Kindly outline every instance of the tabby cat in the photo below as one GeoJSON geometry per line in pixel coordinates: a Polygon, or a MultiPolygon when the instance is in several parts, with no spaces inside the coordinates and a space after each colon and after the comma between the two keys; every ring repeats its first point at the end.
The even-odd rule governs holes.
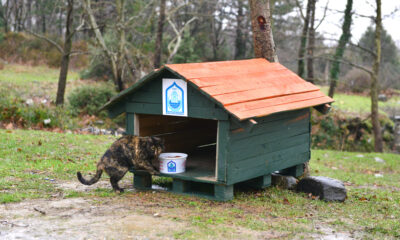
{"type": "Polygon", "coordinates": [[[84,179],[81,173],[77,172],[78,179],[82,184],[91,185],[97,182],[100,178],[104,170],[110,177],[110,181],[113,189],[117,192],[123,192],[123,189],[118,186],[118,182],[123,178],[127,171],[131,168],[138,170],[146,170],[152,174],[157,174],[158,172],[152,165],[152,160],[157,159],[160,154],[164,151],[164,144],[162,139],[155,137],[142,137],[127,135],[120,138],[111,145],[111,146],[105,153],[97,164],[97,171],[94,177],[89,180],[84,179]]]}

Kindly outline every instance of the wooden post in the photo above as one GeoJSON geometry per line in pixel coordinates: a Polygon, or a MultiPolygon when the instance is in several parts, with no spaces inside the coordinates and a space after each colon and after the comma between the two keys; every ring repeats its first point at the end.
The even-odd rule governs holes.
{"type": "Polygon", "coordinates": [[[229,139],[229,121],[220,121],[222,120],[218,121],[217,140],[217,157],[216,170],[216,174],[218,181],[225,182],[226,182],[227,164],[227,154],[229,139]]]}
{"type": "Polygon", "coordinates": [[[126,113],[126,134],[129,135],[134,135],[134,113],[126,113]]]}

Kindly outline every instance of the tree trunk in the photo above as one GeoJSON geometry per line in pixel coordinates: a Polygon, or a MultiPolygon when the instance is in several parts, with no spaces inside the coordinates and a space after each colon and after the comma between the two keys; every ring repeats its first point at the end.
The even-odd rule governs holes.
{"type": "Polygon", "coordinates": [[[311,10],[310,19],[310,23],[309,21],[310,26],[308,30],[308,42],[307,61],[307,81],[314,83],[314,68],[313,61],[314,57],[313,53],[315,45],[315,30],[314,28],[315,16],[316,0],[309,0],[310,3],[311,1],[311,7],[310,5],[311,10]]]}
{"type": "Polygon", "coordinates": [[[166,0],[160,0],[160,8],[158,24],[157,29],[157,33],[155,47],[155,51],[154,60],[153,62],[154,68],[159,68],[161,64],[162,48],[163,29],[165,21],[165,8],[166,0]]]}
{"type": "Polygon", "coordinates": [[[117,69],[118,73],[117,82],[119,90],[120,91],[124,90],[125,88],[123,82],[123,69],[125,57],[125,48],[126,44],[125,35],[125,0],[116,0],[117,18],[117,30],[119,37],[119,47],[117,57],[117,69]]]}
{"type": "Polygon", "coordinates": [[[58,85],[56,101],[56,105],[63,105],[67,79],[68,70],[69,66],[70,54],[72,46],[72,38],[74,33],[70,30],[73,24],[73,0],[68,0],[66,21],[66,28],[64,44],[63,49],[63,54],[61,62],[61,66],[60,71],[58,85]]]}
{"type": "Polygon", "coordinates": [[[41,24],[42,28],[42,33],[45,34],[46,32],[46,17],[45,13],[42,13],[41,20],[42,26],[41,24]]]}
{"type": "Polygon", "coordinates": [[[254,47],[255,57],[260,58],[264,58],[271,62],[278,62],[278,58],[276,54],[276,51],[272,33],[271,24],[271,16],[270,9],[269,0],[250,0],[251,19],[253,35],[254,47]]]}
{"type": "Polygon", "coordinates": [[[350,30],[352,18],[352,14],[351,12],[352,10],[353,0],[347,0],[343,25],[342,26],[342,34],[339,40],[338,46],[337,46],[334,58],[336,60],[331,63],[330,78],[330,84],[329,93],[328,95],[333,98],[339,75],[340,71],[340,62],[339,62],[342,58],[343,57],[346,45],[349,40],[351,36],[350,30]]]}
{"type": "Polygon", "coordinates": [[[301,37],[299,50],[298,55],[298,76],[302,77],[303,78],[304,77],[305,69],[305,64],[304,57],[306,50],[307,40],[307,36],[309,25],[310,16],[311,10],[311,2],[312,4],[313,0],[308,0],[306,11],[306,15],[304,18],[304,23],[301,37]]]}
{"type": "Polygon", "coordinates": [[[246,41],[244,33],[243,34],[244,28],[244,19],[245,15],[243,10],[244,10],[243,0],[237,0],[238,4],[238,12],[236,18],[237,26],[236,31],[235,50],[235,59],[241,59],[245,58],[246,46],[246,41]]]}
{"type": "Polygon", "coordinates": [[[32,27],[32,0],[28,0],[27,3],[27,11],[26,16],[27,14],[26,19],[27,19],[26,24],[26,28],[30,30],[33,30],[31,29],[32,27]]]}
{"type": "Polygon", "coordinates": [[[381,36],[382,28],[381,5],[381,0],[376,0],[377,10],[376,8],[375,31],[375,42],[376,52],[373,66],[373,70],[371,76],[371,117],[373,126],[375,151],[378,152],[383,152],[383,144],[380,124],[379,119],[378,97],[379,85],[378,79],[379,77],[379,70],[381,58],[381,36]]]}
{"type": "Polygon", "coordinates": [[[9,21],[9,14],[10,8],[9,10],[10,4],[9,0],[5,0],[7,1],[2,5],[2,15],[4,26],[4,32],[7,33],[8,33],[9,27],[8,29],[9,21]]]}

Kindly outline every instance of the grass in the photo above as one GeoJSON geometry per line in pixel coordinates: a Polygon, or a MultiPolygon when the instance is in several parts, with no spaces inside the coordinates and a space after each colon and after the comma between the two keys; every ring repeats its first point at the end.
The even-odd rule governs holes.
{"type": "MultiPolygon", "coordinates": [[[[4,69],[0,71],[0,82],[9,82],[17,85],[21,85],[33,82],[36,82],[44,84],[49,83],[57,83],[59,75],[59,68],[50,68],[44,65],[40,66],[34,66],[14,64],[7,64],[4,69]]],[[[68,76],[68,81],[74,81],[79,79],[79,74],[75,71],[69,71],[68,76]]]]}
{"type": "MultiPolygon", "coordinates": [[[[177,230],[173,235],[178,239],[186,239],[233,238],[238,231],[244,236],[254,237],[254,232],[268,234],[265,236],[287,238],[308,239],[315,234],[327,234],[333,231],[346,233],[364,239],[388,239],[400,237],[400,174],[399,154],[357,153],[317,150],[312,151],[311,169],[313,175],[320,175],[340,179],[345,182],[348,192],[348,199],[343,203],[328,203],[310,198],[306,195],[272,187],[261,191],[237,192],[233,201],[222,203],[186,196],[181,196],[163,192],[137,192],[118,195],[112,192],[110,188],[100,188],[87,192],[60,189],[55,182],[64,181],[76,181],[76,171],[93,172],[95,163],[115,138],[102,136],[63,134],[39,131],[17,130],[9,131],[0,129],[0,138],[2,142],[0,149],[0,203],[14,202],[37,198],[49,198],[53,195],[61,192],[68,198],[80,197],[91,198],[95,197],[124,199],[139,202],[138,206],[156,202],[174,208],[163,208],[163,216],[174,221],[184,221],[188,226],[185,231],[177,230]],[[385,163],[377,163],[375,157],[383,159],[385,163]]],[[[138,211],[146,213],[148,209],[138,207],[138,211]]],[[[128,173],[126,178],[133,177],[128,173]]]]}
{"type": "Polygon", "coordinates": [[[58,191],[52,181],[53,179],[62,180],[69,180],[74,179],[78,170],[85,171],[94,170],[95,162],[97,162],[100,155],[115,138],[107,136],[102,136],[63,134],[59,134],[51,132],[14,130],[12,131],[0,130],[0,138],[2,142],[0,150],[0,188],[2,191],[0,198],[0,203],[20,201],[24,199],[43,197],[47,197],[58,191]]]}
{"type": "MultiPolygon", "coordinates": [[[[371,100],[369,96],[357,95],[351,95],[340,93],[336,93],[334,96],[335,103],[334,101],[333,106],[343,111],[351,113],[356,113],[360,115],[365,114],[369,114],[371,110],[371,100]]],[[[400,96],[396,96],[391,98],[386,102],[379,102],[379,106],[381,110],[388,107],[395,108],[400,108],[400,96]]],[[[328,91],[328,87],[321,87],[322,91],[327,94],[328,91]]]]}
{"type": "MultiPolygon", "coordinates": [[[[12,90],[13,94],[18,94],[22,99],[37,98],[45,98],[55,101],[59,74],[59,69],[49,67],[44,65],[38,66],[32,66],[16,64],[7,64],[0,72],[0,91],[8,91],[12,90]]],[[[80,80],[79,73],[73,69],[68,72],[65,100],[66,100],[69,93],[79,86],[86,85],[106,85],[113,88],[112,84],[101,82],[96,82],[88,80],[80,80]]]]}

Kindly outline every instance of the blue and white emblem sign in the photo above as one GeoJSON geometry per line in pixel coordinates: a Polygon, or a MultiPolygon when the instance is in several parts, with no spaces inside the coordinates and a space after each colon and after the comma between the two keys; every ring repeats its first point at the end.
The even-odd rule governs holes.
{"type": "Polygon", "coordinates": [[[178,79],[172,79],[164,78],[163,81],[163,115],[186,116],[187,116],[187,84],[184,80],[178,79]]]}

